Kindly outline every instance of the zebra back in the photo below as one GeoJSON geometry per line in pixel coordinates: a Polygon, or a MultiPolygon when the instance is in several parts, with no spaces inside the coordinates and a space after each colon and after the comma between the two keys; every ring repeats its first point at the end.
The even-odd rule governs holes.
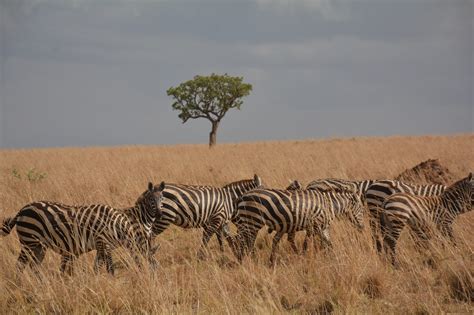
{"type": "Polygon", "coordinates": [[[375,180],[365,180],[357,181],[342,179],[328,178],[330,179],[321,179],[315,180],[309,183],[306,187],[306,189],[315,189],[324,191],[327,190],[346,190],[350,191],[359,195],[362,201],[365,201],[365,194],[369,186],[375,182],[375,180]]]}
{"type": "Polygon", "coordinates": [[[420,185],[410,184],[395,180],[379,180],[369,186],[365,195],[370,213],[373,214],[378,213],[381,208],[384,201],[391,195],[397,193],[407,193],[420,196],[437,196],[442,194],[447,186],[438,184],[420,185]]]}
{"type": "Polygon", "coordinates": [[[304,229],[307,225],[320,224],[328,225],[335,217],[342,215],[347,215],[355,225],[362,227],[363,210],[364,206],[359,197],[355,193],[330,191],[323,192],[315,190],[289,190],[267,189],[255,189],[243,195],[238,205],[237,214],[237,225],[247,226],[253,229],[267,225],[271,231],[275,230],[289,232],[304,229]]]}

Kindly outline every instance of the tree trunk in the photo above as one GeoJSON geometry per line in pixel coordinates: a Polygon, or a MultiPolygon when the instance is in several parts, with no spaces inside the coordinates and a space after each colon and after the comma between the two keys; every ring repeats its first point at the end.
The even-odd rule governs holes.
{"type": "Polygon", "coordinates": [[[217,130],[219,125],[219,121],[211,121],[212,125],[212,128],[209,137],[209,147],[211,148],[216,144],[217,130]]]}

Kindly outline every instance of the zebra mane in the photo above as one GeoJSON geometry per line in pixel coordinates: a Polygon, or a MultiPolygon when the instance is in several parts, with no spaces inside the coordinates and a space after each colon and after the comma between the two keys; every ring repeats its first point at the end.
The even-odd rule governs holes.
{"type": "Polygon", "coordinates": [[[343,193],[356,194],[356,192],[352,189],[341,187],[318,187],[309,187],[307,189],[325,193],[331,192],[338,193],[343,193]]]}
{"type": "Polygon", "coordinates": [[[253,179],[245,179],[237,181],[231,182],[221,187],[224,188],[231,188],[240,187],[248,185],[257,184],[257,186],[259,186],[261,185],[261,181],[259,177],[256,174],[253,179]]]}

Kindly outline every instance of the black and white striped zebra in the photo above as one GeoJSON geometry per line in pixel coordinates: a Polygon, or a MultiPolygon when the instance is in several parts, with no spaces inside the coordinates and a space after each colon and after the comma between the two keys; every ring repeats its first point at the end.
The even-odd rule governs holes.
{"type": "Polygon", "coordinates": [[[255,240],[259,230],[265,226],[277,232],[273,239],[272,250],[270,260],[273,264],[278,244],[283,235],[287,232],[293,249],[297,251],[294,242],[294,235],[297,231],[306,230],[304,249],[306,249],[308,241],[315,233],[319,234],[326,245],[330,246],[329,228],[334,218],[343,215],[349,217],[350,221],[359,228],[363,229],[363,210],[364,206],[357,194],[347,192],[308,190],[287,190],[265,189],[255,189],[243,195],[238,205],[236,218],[234,222],[237,226],[238,232],[236,238],[228,238],[235,255],[241,261],[249,251],[253,252],[255,240]]]}
{"type": "Polygon", "coordinates": [[[232,220],[236,212],[236,201],[246,192],[261,186],[262,184],[260,177],[255,174],[253,179],[236,181],[219,188],[211,186],[198,186],[174,184],[167,184],[163,194],[163,200],[162,215],[160,219],[156,221],[153,227],[153,231],[154,235],[159,235],[171,224],[179,226],[183,228],[204,228],[201,248],[198,253],[201,258],[204,254],[204,251],[210,239],[215,233],[218,239],[220,250],[223,251],[223,239],[224,235],[227,230],[227,223],[232,220]]]}
{"type": "Polygon", "coordinates": [[[27,265],[33,266],[41,264],[47,249],[51,249],[62,256],[60,271],[72,273],[72,263],[79,255],[97,249],[96,265],[101,267],[105,262],[108,272],[114,273],[111,250],[119,246],[123,246],[130,250],[136,262],[140,264],[140,255],[147,259],[151,264],[155,263],[150,250],[150,235],[155,218],[161,215],[161,206],[162,192],[165,186],[163,181],[159,187],[155,187],[150,182],[147,190],[138,198],[134,206],[128,209],[120,210],[104,205],[69,206],[59,203],[45,201],[33,202],[23,207],[15,216],[4,220],[0,232],[2,236],[8,235],[15,226],[21,246],[21,251],[17,261],[18,270],[22,271],[27,265]]]}
{"type": "Polygon", "coordinates": [[[474,180],[471,172],[467,177],[460,180],[448,187],[438,196],[421,196],[408,193],[400,193],[394,194],[387,198],[382,206],[383,210],[380,220],[383,236],[383,246],[385,251],[390,253],[391,257],[392,263],[396,265],[396,260],[395,253],[397,241],[405,225],[408,225],[421,242],[420,245],[426,245],[425,243],[431,236],[430,225],[434,225],[448,240],[455,244],[455,240],[453,234],[452,224],[458,216],[473,209],[474,203],[474,180]]]}
{"type": "Polygon", "coordinates": [[[374,244],[378,252],[380,252],[382,247],[380,239],[380,212],[383,211],[382,205],[385,200],[390,196],[397,193],[408,193],[413,195],[426,196],[436,196],[441,194],[446,188],[446,186],[438,184],[424,185],[420,185],[410,184],[395,180],[378,180],[369,186],[365,195],[369,212],[369,221],[373,239],[374,240],[374,244]]]}

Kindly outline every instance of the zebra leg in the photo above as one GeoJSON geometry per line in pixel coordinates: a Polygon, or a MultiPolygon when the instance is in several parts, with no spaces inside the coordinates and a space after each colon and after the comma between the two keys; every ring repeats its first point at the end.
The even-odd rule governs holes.
{"type": "Polygon", "coordinates": [[[108,245],[101,241],[97,241],[96,246],[97,252],[95,261],[94,266],[94,272],[95,270],[96,274],[105,262],[107,272],[108,272],[113,275],[114,275],[114,269],[111,251],[108,245]]]}
{"type": "Polygon", "coordinates": [[[63,274],[65,273],[69,275],[72,275],[73,270],[73,266],[72,266],[75,259],[75,256],[71,254],[63,254],[62,256],[60,268],[61,273],[63,274]]]}
{"type": "Polygon", "coordinates": [[[397,218],[390,219],[386,213],[382,213],[380,217],[381,229],[383,236],[383,251],[390,256],[391,263],[394,267],[398,267],[398,262],[396,258],[396,248],[397,242],[403,229],[405,225],[405,222],[397,218]]]}
{"type": "Polygon", "coordinates": [[[309,240],[313,238],[313,235],[314,231],[313,227],[311,227],[306,229],[306,233],[305,238],[303,244],[303,253],[306,253],[308,249],[308,244],[309,240]]]}
{"type": "Polygon", "coordinates": [[[214,222],[210,222],[208,225],[204,226],[204,230],[203,234],[202,243],[200,250],[198,252],[198,258],[201,259],[205,258],[205,254],[207,247],[207,245],[210,239],[213,235],[217,231],[221,224],[220,220],[215,220],[214,222]]]}
{"type": "Polygon", "coordinates": [[[270,264],[273,266],[275,262],[275,256],[278,246],[279,242],[283,236],[285,234],[281,231],[278,231],[274,237],[272,244],[272,251],[270,257],[270,264]]]}
{"type": "Polygon", "coordinates": [[[96,247],[96,251],[97,251],[94,263],[94,272],[97,273],[98,273],[100,268],[101,268],[105,261],[105,256],[104,247],[105,245],[101,242],[97,242],[96,247]]]}
{"type": "Polygon", "coordinates": [[[18,258],[17,260],[16,267],[18,271],[19,272],[21,273],[25,268],[27,264],[29,264],[31,255],[30,257],[29,251],[26,247],[22,247],[18,258]]]}
{"type": "Polygon", "coordinates": [[[380,239],[380,231],[381,227],[379,223],[379,219],[372,217],[378,215],[376,214],[370,214],[369,223],[371,231],[372,240],[376,249],[377,253],[381,253],[383,248],[382,243],[380,239]]]}
{"type": "Polygon", "coordinates": [[[449,242],[452,246],[456,247],[458,245],[454,236],[454,232],[451,224],[447,223],[445,224],[441,226],[440,230],[442,234],[449,242]]]}
{"type": "Polygon", "coordinates": [[[249,253],[250,253],[253,259],[256,259],[255,243],[258,232],[259,231],[247,231],[245,234],[240,251],[240,254],[239,261],[242,261],[243,257],[249,253]]]}
{"type": "Polygon", "coordinates": [[[425,250],[429,248],[428,242],[431,238],[430,236],[430,232],[425,228],[421,226],[411,225],[412,235],[412,237],[414,241],[417,248],[425,250]]]}
{"type": "Polygon", "coordinates": [[[219,248],[221,252],[224,252],[224,248],[223,239],[225,238],[224,231],[223,227],[222,226],[216,234],[219,245],[219,248]]]}
{"type": "Polygon", "coordinates": [[[112,275],[114,275],[114,268],[113,261],[112,257],[111,252],[108,247],[106,247],[104,252],[104,256],[106,265],[107,272],[111,274],[112,275]]]}
{"type": "Polygon", "coordinates": [[[22,246],[19,256],[17,260],[16,269],[17,267],[18,272],[22,272],[25,268],[27,264],[32,268],[33,268],[41,264],[45,256],[46,249],[41,245],[37,245],[33,246],[22,246]]]}
{"type": "Polygon", "coordinates": [[[296,254],[299,254],[298,248],[297,247],[295,241],[296,232],[294,231],[289,233],[288,234],[287,238],[291,246],[291,247],[296,254]]]}
{"type": "Polygon", "coordinates": [[[332,245],[331,238],[330,240],[329,228],[324,228],[320,233],[321,241],[320,239],[322,248],[327,249],[332,249],[333,246],[332,245]]]}

